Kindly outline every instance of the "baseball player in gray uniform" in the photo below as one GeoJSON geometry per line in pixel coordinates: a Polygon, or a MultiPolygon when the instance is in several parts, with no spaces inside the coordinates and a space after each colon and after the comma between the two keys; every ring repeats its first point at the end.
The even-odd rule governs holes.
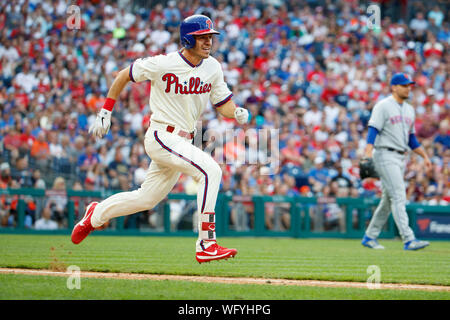
{"type": "Polygon", "coordinates": [[[382,196],[380,202],[373,215],[362,241],[362,245],[375,249],[385,249],[376,239],[379,235],[391,212],[404,244],[404,250],[416,250],[428,246],[430,242],[417,240],[413,231],[409,226],[409,221],[406,209],[406,186],[404,180],[404,174],[407,154],[409,149],[423,157],[427,171],[432,169],[432,164],[424,149],[417,140],[414,127],[415,119],[415,109],[405,101],[409,95],[413,83],[406,74],[398,73],[393,76],[390,83],[392,94],[375,104],[368,125],[368,132],[367,143],[364,156],[368,158],[372,158],[377,172],[380,177],[382,185],[382,196]]]}

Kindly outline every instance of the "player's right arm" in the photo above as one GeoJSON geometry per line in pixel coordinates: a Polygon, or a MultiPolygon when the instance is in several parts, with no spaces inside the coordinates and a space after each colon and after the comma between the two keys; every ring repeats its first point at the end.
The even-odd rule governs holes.
{"type": "Polygon", "coordinates": [[[107,97],[103,106],[101,110],[98,112],[97,117],[93,124],[90,126],[89,131],[95,137],[101,138],[108,132],[111,124],[111,115],[115,102],[124,88],[130,80],[130,67],[127,67],[119,72],[112,84],[108,92],[107,97]]]}
{"type": "Polygon", "coordinates": [[[124,88],[131,79],[130,78],[130,67],[128,67],[120,71],[114,80],[108,92],[107,99],[111,99],[115,100],[117,99],[124,88]]]}
{"type": "Polygon", "coordinates": [[[164,60],[166,56],[162,55],[142,58],[137,59],[128,67],[120,71],[114,80],[108,92],[106,102],[98,114],[96,120],[92,125],[89,130],[94,136],[100,138],[108,132],[111,124],[111,115],[115,102],[126,85],[129,81],[138,82],[149,80],[156,79],[160,73],[164,70],[165,61],[164,60]]]}
{"type": "Polygon", "coordinates": [[[371,158],[372,156],[375,140],[378,133],[378,131],[375,127],[371,126],[368,127],[367,141],[364,153],[365,158],[371,158]]]}
{"type": "Polygon", "coordinates": [[[382,129],[386,118],[386,112],[383,112],[383,106],[378,102],[373,108],[371,116],[369,120],[368,125],[367,143],[364,152],[364,158],[371,158],[372,156],[375,140],[375,139],[378,134],[382,129]]]}

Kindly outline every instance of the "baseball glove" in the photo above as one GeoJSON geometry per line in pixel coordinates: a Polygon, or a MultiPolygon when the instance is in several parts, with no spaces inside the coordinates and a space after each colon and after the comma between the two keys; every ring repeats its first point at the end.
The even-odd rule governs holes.
{"type": "Polygon", "coordinates": [[[365,179],[366,178],[377,178],[379,177],[376,171],[372,158],[362,158],[359,163],[360,175],[361,180],[365,179]]]}

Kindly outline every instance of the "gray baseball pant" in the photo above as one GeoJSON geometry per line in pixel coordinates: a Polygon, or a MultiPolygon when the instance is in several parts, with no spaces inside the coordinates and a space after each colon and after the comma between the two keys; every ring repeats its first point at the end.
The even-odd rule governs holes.
{"type": "Polygon", "coordinates": [[[409,219],[406,210],[406,188],[404,178],[405,164],[406,166],[405,156],[385,149],[376,149],[373,154],[374,164],[377,171],[380,177],[382,185],[382,196],[380,202],[373,215],[369,225],[366,231],[368,237],[376,239],[379,235],[389,216],[390,212],[392,212],[395,223],[398,229],[403,242],[407,242],[415,239],[414,232],[409,226],[409,219]]]}

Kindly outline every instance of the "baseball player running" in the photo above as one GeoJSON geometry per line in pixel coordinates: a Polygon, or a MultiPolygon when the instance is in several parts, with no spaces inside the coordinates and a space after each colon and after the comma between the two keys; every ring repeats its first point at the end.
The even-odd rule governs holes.
{"type": "Polygon", "coordinates": [[[375,249],[385,249],[376,240],[388,218],[391,211],[403,242],[405,250],[414,250],[421,249],[429,245],[429,242],[415,239],[413,231],[409,226],[408,216],[406,210],[406,186],[403,178],[408,147],[423,158],[427,170],[432,170],[432,165],[424,149],[417,140],[414,127],[415,119],[415,109],[405,101],[408,97],[411,89],[411,85],[415,83],[405,74],[400,73],[393,76],[390,83],[392,92],[390,96],[381,100],[374,107],[368,125],[367,145],[365,149],[365,158],[372,158],[377,172],[380,177],[382,185],[382,196],[380,202],[373,215],[362,241],[362,245],[375,249]]]}
{"type": "Polygon", "coordinates": [[[79,244],[92,231],[100,227],[112,218],[128,215],[155,207],[170,192],[182,173],[193,177],[199,184],[197,199],[199,217],[198,222],[199,237],[196,243],[196,259],[199,263],[234,257],[238,250],[221,247],[217,244],[215,232],[215,206],[222,174],[221,169],[211,156],[192,144],[195,125],[206,106],[209,99],[218,112],[228,118],[235,118],[240,125],[248,121],[249,114],[247,110],[236,106],[232,99],[232,94],[225,82],[220,63],[210,55],[213,34],[218,34],[209,18],[202,15],[194,15],[185,19],[180,26],[180,37],[183,48],[177,52],[138,59],[118,74],[109,90],[105,104],[98,114],[95,122],[88,131],[99,138],[106,134],[110,127],[111,115],[115,101],[125,86],[129,81],[136,82],[151,80],[151,93],[149,102],[152,113],[150,125],[145,135],[145,150],[152,160],[144,182],[138,190],[116,194],[99,203],[93,202],[88,205],[83,219],[74,227],[71,238],[74,244],[79,244]]]}

